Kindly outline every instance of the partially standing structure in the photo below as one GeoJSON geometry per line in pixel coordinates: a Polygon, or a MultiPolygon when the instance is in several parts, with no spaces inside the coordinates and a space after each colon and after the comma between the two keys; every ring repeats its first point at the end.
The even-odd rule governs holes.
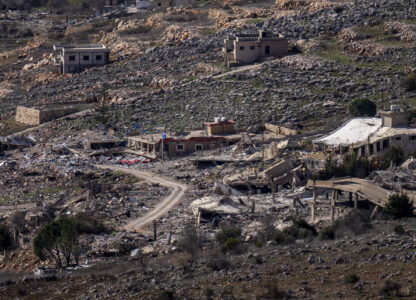
{"type": "Polygon", "coordinates": [[[110,50],[104,45],[72,45],[66,44],[64,45],[54,45],[53,47],[54,51],[59,53],[60,72],[64,74],[71,73],[81,72],[87,68],[101,66],[105,65],[109,63],[109,58],[110,50]]]}
{"type": "Polygon", "coordinates": [[[74,107],[39,108],[33,108],[18,106],[16,110],[16,122],[32,126],[36,126],[49,121],[60,118],[73,113],[77,112],[77,109],[74,107]]]}
{"type": "Polygon", "coordinates": [[[203,130],[192,131],[182,135],[170,135],[162,141],[162,134],[151,134],[128,137],[128,147],[131,152],[152,158],[156,158],[164,156],[168,157],[185,156],[194,152],[217,149],[238,142],[241,138],[241,136],[235,134],[234,121],[229,120],[220,121],[209,122],[205,123],[205,129],[203,130]]]}
{"type": "Polygon", "coordinates": [[[269,31],[260,30],[258,34],[239,34],[234,37],[225,39],[224,43],[225,43],[223,50],[224,58],[227,65],[240,64],[250,64],[261,60],[266,57],[284,57],[288,52],[288,40],[284,37],[280,35],[275,35],[273,32],[269,31]]]}
{"type": "Polygon", "coordinates": [[[313,141],[316,150],[323,150],[340,154],[355,153],[358,157],[374,155],[382,155],[386,149],[392,146],[401,148],[405,155],[416,150],[416,128],[409,127],[408,112],[393,105],[392,104],[391,110],[378,112],[382,118],[368,118],[364,117],[358,118],[353,118],[339,128],[329,134],[317,139],[313,141]]]}

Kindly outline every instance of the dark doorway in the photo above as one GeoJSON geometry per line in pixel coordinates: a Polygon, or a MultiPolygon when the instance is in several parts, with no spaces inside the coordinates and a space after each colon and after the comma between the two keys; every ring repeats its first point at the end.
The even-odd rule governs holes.
{"type": "Polygon", "coordinates": [[[266,55],[270,54],[270,46],[265,46],[265,53],[266,55]]]}

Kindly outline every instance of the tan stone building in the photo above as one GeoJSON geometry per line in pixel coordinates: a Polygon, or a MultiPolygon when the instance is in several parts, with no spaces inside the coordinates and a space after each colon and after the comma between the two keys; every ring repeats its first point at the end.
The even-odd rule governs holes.
{"type": "Polygon", "coordinates": [[[87,68],[105,65],[109,63],[109,58],[110,50],[104,45],[54,45],[53,47],[54,51],[59,53],[60,72],[64,74],[71,73],[81,72],[87,68]]]}
{"type": "Polygon", "coordinates": [[[232,120],[227,120],[224,118],[217,118],[212,122],[205,122],[204,124],[206,133],[208,136],[221,135],[233,134],[236,133],[235,124],[236,123],[232,120]]]}
{"type": "Polygon", "coordinates": [[[240,34],[235,36],[235,38],[229,38],[224,41],[225,45],[223,49],[224,58],[227,65],[238,64],[250,64],[261,60],[266,57],[282,57],[288,53],[288,40],[282,36],[275,36],[272,32],[260,30],[258,34],[240,34]]]}
{"type": "Polygon", "coordinates": [[[32,126],[36,126],[49,121],[71,114],[77,112],[77,109],[73,107],[47,108],[49,109],[43,108],[31,108],[20,106],[18,106],[16,110],[16,122],[17,122],[32,126]]]}
{"type": "Polygon", "coordinates": [[[315,149],[333,152],[339,154],[355,153],[359,157],[363,156],[380,155],[384,154],[385,150],[392,146],[401,148],[405,155],[416,150],[416,128],[408,126],[409,121],[408,119],[409,113],[392,105],[391,111],[379,111],[381,118],[354,118],[350,120],[342,126],[329,134],[313,141],[315,149]]]}

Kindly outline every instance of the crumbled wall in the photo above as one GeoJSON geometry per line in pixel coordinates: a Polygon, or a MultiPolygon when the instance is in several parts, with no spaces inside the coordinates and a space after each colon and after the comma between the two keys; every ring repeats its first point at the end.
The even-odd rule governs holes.
{"type": "Polygon", "coordinates": [[[22,106],[18,106],[16,112],[16,120],[17,122],[33,126],[39,125],[46,122],[62,117],[69,114],[74,113],[78,110],[72,107],[68,107],[55,109],[48,109],[42,110],[24,107],[22,106]]]}

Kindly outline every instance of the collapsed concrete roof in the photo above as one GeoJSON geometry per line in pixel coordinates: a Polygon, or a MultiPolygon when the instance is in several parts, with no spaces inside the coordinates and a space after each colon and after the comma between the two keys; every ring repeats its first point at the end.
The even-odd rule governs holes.
{"type": "Polygon", "coordinates": [[[365,117],[362,118],[353,118],[337,129],[329,134],[315,140],[314,139],[314,143],[323,143],[335,147],[343,145],[348,145],[355,144],[368,141],[368,137],[373,134],[377,132],[382,126],[382,119],[379,118],[365,117]]]}
{"type": "Polygon", "coordinates": [[[416,136],[416,128],[410,127],[394,127],[382,126],[382,118],[370,118],[353,118],[337,129],[329,134],[315,140],[312,142],[319,144],[325,144],[332,147],[345,146],[351,146],[349,145],[359,146],[367,144],[371,144],[380,140],[401,135],[416,136]]]}

